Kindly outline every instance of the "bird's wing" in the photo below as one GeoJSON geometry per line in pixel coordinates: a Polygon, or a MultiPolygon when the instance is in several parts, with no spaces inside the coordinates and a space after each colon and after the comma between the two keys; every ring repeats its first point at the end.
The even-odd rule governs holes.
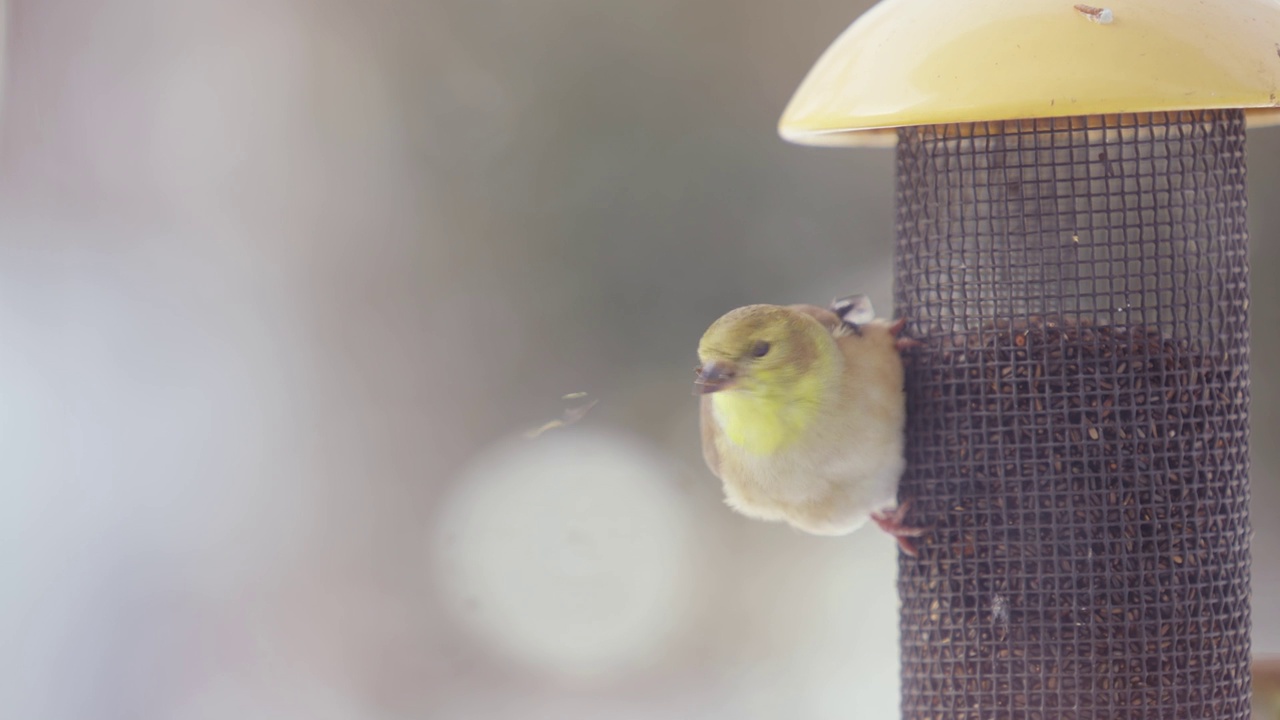
{"type": "Polygon", "coordinates": [[[700,400],[700,422],[703,457],[708,467],[714,475],[719,476],[719,453],[717,445],[718,428],[713,414],[711,397],[704,395],[700,400]]]}
{"type": "Polygon", "coordinates": [[[869,297],[864,294],[858,294],[835,299],[828,308],[847,323],[854,325],[863,325],[875,319],[875,312],[869,297]]]}
{"type": "Polygon", "coordinates": [[[833,334],[837,334],[841,332],[844,326],[844,321],[835,313],[829,309],[807,304],[798,304],[789,306],[790,309],[810,315],[826,328],[833,334]]]}
{"type": "Polygon", "coordinates": [[[876,319],[862,326],[860,335],[850,334],[836,337],[836,343],[845,357],[845,386],[862,399],[880,395],[881,390],[887,391],[895,406],[903,402],[900,398],[903,385],[903,365],[896,338],[889,322],[881,319],[876,319]]]}

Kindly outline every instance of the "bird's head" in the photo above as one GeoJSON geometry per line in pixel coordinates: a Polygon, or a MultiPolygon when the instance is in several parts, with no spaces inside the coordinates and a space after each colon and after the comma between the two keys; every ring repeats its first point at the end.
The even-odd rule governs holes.
{"type": "Polygon", "coordinates": [[[703,335],[698,348],[700,362],[694,389],[696,395],[732,391],[772,397],[785,401],[817,400],[804,396],[817,393],[815,380],[828,373],[837,351],[829,332],[811,316],[788,308],[771,305],[752,305],[733,310],[715,321],[703,335]]]}

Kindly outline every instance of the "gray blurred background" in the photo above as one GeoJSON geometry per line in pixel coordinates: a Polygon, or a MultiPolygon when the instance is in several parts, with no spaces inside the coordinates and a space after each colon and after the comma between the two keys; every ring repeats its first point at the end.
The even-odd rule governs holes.
{"type": "MultiPolygon", "coordinates": [[[[773,129],[784,104],[816,57],[869,2],[588,1],[18,0],[9,4],[0,133],[0,705],[6,718],[78,719],[351,718],[891,718],[897,705],[895,547],[878,532],[826,540],[732,516],[698,454],[690,380],[698,334],[721,312],[745,302],[823,301],[840,292],[869,291],[884,314],[891,306],[892,152],[810,149],[783,144],[773,129]],[[529,440],[522,433],[562,414],[571,391],[600,400],[578,425],[529,440]]],[[[1280,652],[1278,340],[1280,129],[1250,134],[1253,241],[1255,650],[1280,652]]]]}

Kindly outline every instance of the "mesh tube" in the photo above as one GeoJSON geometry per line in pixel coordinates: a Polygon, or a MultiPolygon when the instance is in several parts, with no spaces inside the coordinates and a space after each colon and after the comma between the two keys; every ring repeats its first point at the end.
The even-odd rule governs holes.
{"type": "Polygon", "coordinates": [[[902,128],[897,151],[896,305],[911,335],[926,342],[909,360],[907,466],[900,497],[914,500],[909,522],[930,527],[918,558],[900,557],[903,718],[1247,718],[1249,713],[1248,286],[1243,112],[1231,110],[902,128]]]}

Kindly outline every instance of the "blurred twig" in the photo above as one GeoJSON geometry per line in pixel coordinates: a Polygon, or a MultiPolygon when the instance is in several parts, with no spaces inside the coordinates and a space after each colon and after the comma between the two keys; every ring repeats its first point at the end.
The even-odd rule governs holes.
{"type": "MultiPolygon", "coordinates": [[[[598,402],[597,398],[580,405],[566,409],[560,419],[553,419],[534,429],[526,432],[526,437],[533,440],[549,430],[566,427],[580,421],[598,402]]],[[[588,397],[586,392],[573,392],[561,397],[565,400],[574,400],[588,397]]]]}

